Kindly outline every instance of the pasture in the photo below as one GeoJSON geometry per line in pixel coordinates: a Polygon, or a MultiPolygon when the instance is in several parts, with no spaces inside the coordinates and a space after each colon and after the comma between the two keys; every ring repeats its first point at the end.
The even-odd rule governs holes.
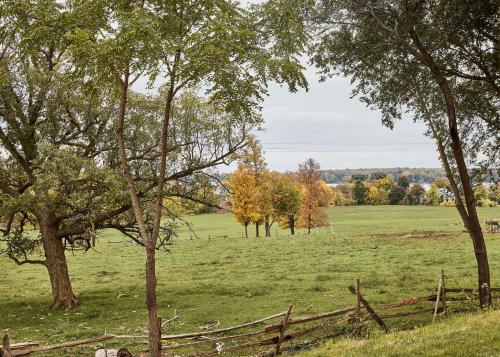
{"type": "MultiPolygon", "coordinates": [[[[271,238],[242,238],[243,229],[230,214],[216,214],[188,217],[198,237],[189,238],[192,234],[184,228],[167,252],[161,251],[157,253],[158,301],[161,315],[165,320],[176,313],[179,317],[165,328],[168,333],[199,331],[202,326],[219,323],[221,327],[252,320],[285,310],[289,304],[294,304],[294,314],[306,314],[326,311],[353,304],[353,298],[346,288],[356,278],[360,278],[363,295],[373,304],[398,301],[403,298],[435,292],[439,271],[445,269],[448,287],[475,287],[475,260],[471,244],[455,208],[416,206],[362,206],[330,208],[328,213],[332,228],[309,236],[302,233],[293,237],[273,226],[271,238]]],[[[38,340],[52,343],[99,335],[105,332],[120,334],[144,334],[147,322],[147,315],[144,302],[144,253],[142,247],[125,243],[123,237],[115,231],[105,231],[101,235],[94,250],[67,255],[74,290],[84,304],[74,311],[54,311],[47,308],[51,298],[48,276],[43,267],[26,265],[19,267],[5,257],[0,257],[0,329],[10,328],[13,341],[38,340]]],[[[493,286],[500,287],[500,234],[486,234],[493,286]]],[[[405,328],[415,324],[425,324],[431,320],[430,316],[420,320],[390,321],[390,327],[405,328]]],[[[480,220],[500,216],[500,208],[479,208],[480,220]]],[[[89,347],[80,347],[62,355],[89,355],[89,347]]]]}

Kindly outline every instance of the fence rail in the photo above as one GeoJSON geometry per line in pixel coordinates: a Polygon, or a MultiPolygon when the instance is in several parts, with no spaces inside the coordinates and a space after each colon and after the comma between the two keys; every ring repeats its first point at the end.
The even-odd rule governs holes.
{"type": "MultiPolygon", "coordinates": [[[[291,304],[285,311],[253,321],[229,327],[207,331],[168,335],[161,335],[161,341],[165,342],[162,346],[162,356],[180,355],[196,357],[201,356],[207,357],[225,353],[231,354],[244,350],[253,350],[252,354],[258,356],[274,356],[293,348],[289,343],[306,337],[311,341],[319,341],[358,331],[359,325],[371,319],[386,332],[390,330],[384,320],[426,314],[433,314],[433,323],[438,313],[446,314],[450,309],[449,302],[470,301],[472,297],[465,295],[478,291],[470,288],[446,288],[445,277],[442,271],[436,294],[419,297],[411,297],[398,302],[371,306],[361,291],[359,279],[348,290],[354,295],[353,306],[313,315],[293,317],[293,308],[291,304]],[[427,302],[434,302],[433,308],[425,307],[409,311],[394,311],[410,306],[414,306],[427,302]],[[449,296],[449,294],[463,293],[463,295],[449,296]],[[230,332],[234,334],[225,335],[230,332]]],[[[43,346],[39,342],[11,343],[8,331],[3,337],[0,357],[29,356],[36,353],[85,345],[114,340],[140,341],[146,343],[148,335],[124,335],[106,334],[96,337],[43,346]]],[[[500,288],[490,288],[491,293],[500,292],[500,288]]],[[[140,356],[146,356],[148,351],[144,349],[140,356]]],[[[464,311],[456,308],[452,311],[464,311]]]]}

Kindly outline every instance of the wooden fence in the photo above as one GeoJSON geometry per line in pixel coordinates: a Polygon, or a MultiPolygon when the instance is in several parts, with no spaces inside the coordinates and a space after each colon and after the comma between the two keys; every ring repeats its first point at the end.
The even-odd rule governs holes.
{"type": "MultiPolygon", "coordinates": [[[[297,350],[334,337],[349,334],[359,334],[367,321],[372,320],[387,333],[389,329],[385,321],[389,319],[409,317],[422,314],[432,315],[433,323],[438,314],[446,314],[450,311],[464,311],[464,305],[451,307],[456,302],[468,301],[477,306],[477,289],[449,288],[445,286],[445,277],[442,271],[436,294],[418,297],[413,296],[394,303],[371,306],[362,293],[359,280],[349,287],[353,297],[354,305],[320,314],[294,317],[292,304],[285,311],[250,322],[235,326],[204,331],[172,335],[161,335],[162,356],[174,356],[206,357],[221,354],[264,356],[273,356],[286,352],[297,350]],[[429,303],[433,305],[422,306],[429,303]]],[[[8,332],[3,336],[3,346],[0,350],[0,357],[28,356],[35,353],[86,345],[120,340],[127,341],[119,344],[129,346],[147,343],[147,336],[105,334],[97,337],[49,345],[42,345],[36,342],[18,343],[11,343],[8,332]]],[[[491,288],[492,293],[500,293],[500,288],[491,288]]],[[[147,350],[143,349],[139,356],[147,356],[147,350]]]]}

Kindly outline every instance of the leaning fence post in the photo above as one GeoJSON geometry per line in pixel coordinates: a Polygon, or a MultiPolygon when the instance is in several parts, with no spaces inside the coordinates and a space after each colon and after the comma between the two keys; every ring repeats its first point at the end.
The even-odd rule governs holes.
{"type": "Polygon", "coordinates": [[[440,276],[438,285],[438,289],[437,291],[435,305],[433,315],[433,319],[432,321],[434,324],[438,310],[442,288],[443,279],[442,276],[440,276]]]}
{"type": "Polygon", "coordinates": [[[2,342],[2,349],[0,355],[0,356],[5,357],[10,357],[12,356],[11,352],[10,341],[9,331],[7,330],[6,329],[2,342]]]}
{"type": "Polygon", "coordinates": [[[361,299],[360,296],[360,286],[359,279],[356,279],[355,282],[355,304],[354,318],[356,323],[360,322],[361,299]]]}
{"type": "Polygon", "coordinates": [[[288,326],[288,322],[292,311],[293,305],[290,305],[285,315],[281,324],[280,331],[277,342],[276,343],[275,350],[273,355],[277,355],[280,354],[280,349],[281,343],[282,343],[285,336],[285,331],[288,326]]]}
{"type": "Polygon", "coordinates": [[[444,270],[441,270],[441,280],[442,284],[441,289],[442,294],[441,295],[443,312],[447,315],[447,311],[446,296],[446,292],[445,277],[444,270]]]}

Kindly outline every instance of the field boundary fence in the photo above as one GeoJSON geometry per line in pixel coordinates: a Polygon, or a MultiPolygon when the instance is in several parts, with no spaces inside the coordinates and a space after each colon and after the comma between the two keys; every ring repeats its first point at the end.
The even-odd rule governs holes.
{"type": "MultiPolygon", "coordinates": [[[[432,315],[432,323],[440,315],[445,315],[452,311],[457,312],[471,310],[473,305],[477,306],[477,289],[467,288],[448,288],[445,283],[445,273],[441,271],[436,293],[424,296],[412,296],[393,303],[375,305],[371,305],[363,294],[360,282],[357,278],[353,285],[348,287],[353,297],[353,305],[313,315],[294,316],[292,304],[282,312],[250,322],[223,328],[214,328],[203,331],[169,335],[160,333],[161,339],[158,343],[162,346],[162,356],[176,356],[207,357],[221,354],[263,356],[273,356],[300,350],[326,340],[345,335],[361,335],[367,321],[374,321],[385,333],[390,330],[385,320],[396,318],[407,318],[423,314],[432,315]],[[471,306],[462,303],[469,302],[471,306]]],[[[0,353],[0,357],[30,356],[37,353],[86,345],[104,344],[110,340],[126,347],[147,344],[147,335],[122,335],[105,333],[101,336],[55,344],[44,345],[38,342],[11,343],[9,332],[5,332],[0,353]]],[[[491,293],[500,295],[500,288],[490,288],[491,293]]],[[[143,349],[138,356],[147,356],[147,350],[143,349]]],[[[161,326],[174,319],[168,319],[161,326]]]]}

